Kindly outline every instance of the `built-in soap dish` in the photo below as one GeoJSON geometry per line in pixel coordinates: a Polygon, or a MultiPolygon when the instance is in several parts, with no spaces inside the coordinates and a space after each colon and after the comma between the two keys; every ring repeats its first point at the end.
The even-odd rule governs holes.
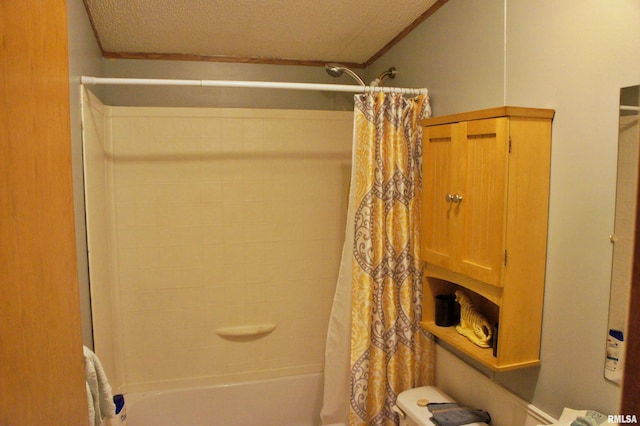
{"type": "Polygon", "coordinates": [[[265,324],[246,325],[242,326],[224,327],[216,329],[216,333],[222,337],[231,339],[235,339],[257,337],[268,334],[276,328],[276,325],[271,323],[263,323],[265,324]]]}

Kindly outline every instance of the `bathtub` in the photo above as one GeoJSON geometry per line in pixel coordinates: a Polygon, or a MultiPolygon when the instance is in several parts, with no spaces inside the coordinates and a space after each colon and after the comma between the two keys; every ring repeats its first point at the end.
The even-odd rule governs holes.
{"type": "Polygon", "coordinates": [[[207,386],[143,394],[125,394],[128,426],[314,426],[320,424],[320,413],[322,398],[322,372],[287,377],[223,385],[207,386]]]}

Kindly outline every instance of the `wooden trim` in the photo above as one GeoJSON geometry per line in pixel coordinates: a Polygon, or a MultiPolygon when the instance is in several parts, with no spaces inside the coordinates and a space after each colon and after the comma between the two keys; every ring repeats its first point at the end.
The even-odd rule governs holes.
{"type": "MultiPolygon", "coordinates": [[[[103,52],[103,58],[124,59],[166,60],[179,61],[220,62],[227,63],[238,63],[299,66],[324,66],[329,61],[313,60],[302,60],[273,58],[251,57],[241,57],[218,55],[199,55],[171,53],[113,52],[103,52]]],[[[340,62],[340,64],[351,68],[361,69],[365,68],[365,63],[340,62]]]]}
{"type": "Polygon", "coordinates": [[[425,119],[420,122],[424,126],[430,126],[453,123],[464,121],[480,120],[485,119],[503,117],[516,117],[533,118],[554,119],[555,111],[550,109],[531,108],[508,106],[494,108],[481,110],[437,117],[425,119]]]}
{"type": "Polygon", "coordinates": [[[496,305],[501,305],[503,289],[480,281],[478,280],[429,263],[426,263],[425,274],[426,276],[458,284],[482,296],[496,305]]]}
{"type": "MultiPolygon", "coordinates": [[[[638,190],[636,198],[636,210],[635,243],[633,259],[632,277],[627,330],[627,338],[621,401],[620,414],[633,414],[640,415],[640,363],[636,362],[640,357],[640,246],[640,210],[637,209],[640,207],[640,185],[638,185],[638,190]]],[[[640,175],[638,179],[640,184],[640,175]]]]}
{"type": "Polygon", "coordinates": [[[365,67],[368,67],[381,57],[410,33],[423,22],[437,11],[441,7],[449,0],[437,0],[432,6],[397,35],[389,42],[365,62],[365,67]]]}

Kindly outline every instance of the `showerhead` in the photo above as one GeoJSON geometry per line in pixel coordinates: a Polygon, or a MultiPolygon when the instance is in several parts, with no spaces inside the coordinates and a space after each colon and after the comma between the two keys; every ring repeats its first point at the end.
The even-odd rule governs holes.
{"type": "Polygon", "coordinates": [[[355,79],[361,86],[366,86],[365,82],[354,72],[348,68],[336,63],[329,63],[325,65],[326,72],[331,76],[335,78],[339,77],[345,72],[355,79]]]}
{"type": "Polygon", "coordinates": [[[325,69],[327,73],[331,76],[336,78],[341,76],[343,74],[344,68],[338,64],[333,63],[329,63],[325,65],[325,69]]]}

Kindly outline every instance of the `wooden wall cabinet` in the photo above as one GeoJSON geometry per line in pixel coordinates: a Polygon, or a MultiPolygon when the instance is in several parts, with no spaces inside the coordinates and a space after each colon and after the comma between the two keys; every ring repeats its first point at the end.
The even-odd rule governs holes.
{"type": "Polygon", "coordinates": [[[500,371],[540,364],[539,357],[545,270],[548,214],[552,110],[514,107],[501,107],[423,120],[423,176],[421,242],[421,255],[426,264],[422,326],[441,339],[494,370],[500,371]],[[497,324],[497,350],[479,348],[455,331],[454,327],[435,326],[435,295],[452,294],[461,286],[471,293],[478,308],[490,321],[497,324]]]}

